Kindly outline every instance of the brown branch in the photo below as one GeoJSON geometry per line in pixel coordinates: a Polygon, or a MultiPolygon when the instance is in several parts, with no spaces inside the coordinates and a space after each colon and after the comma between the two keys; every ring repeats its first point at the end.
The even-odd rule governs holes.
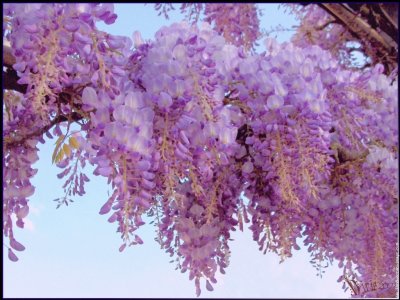
{"type": "Polygon", "coordinates": [[[326,23],[320,26],[318,26],[314,29],[319,30],[323,30],[328,26],[331,24],[337,24],[338,22],[338,21],[334,19],[334,20],[327,21],[326,23]]]}
{"type": "Polygon", "coordinates": [[[12,65],[16,63],[16,60],[13,54],[12,55],[12,50],[10,46],[5,44],[3,46],[3,64],[8,67],[12,67],[12,65]]]}
{"type": "Polygon", "coordinates": [[[31,138],[33,137],[37,137],[42,135],[49,130],[55,125],[66,121],[78,121],[84,118],[83,117],[83,116],[76,112],[72,112],[71,114],[67,116],[63,115],[59,115],[52,120],[49,124],[33,132],[21,137],[21,136],[13,138],[8,137],[4,137],[5,146],[8,147],[14,147],[20,145],[22,145],[26,140],[31,138]]]}
{"type": "MultiPolygon", "coordinates": [[[[385,33],[389,35],[391,39],[392,39],[398,44],[399,35],[398,26],[398,18],[396,18],[396,20],[392,19],[391,17],[383,5],[384,4],[380,4],[378,7],[379,9],[378,13],[381,13],[382,18],[381,19],[385,21],[380,22],[380,27],[385,33]]],[[[394,11],[398,11],[399,7],[398,4],[394,4],[394,11]]]]}
{"type": "Polygon", "coordinates": [[[365,40],[371,44],[376,52],[373,56],[384,63],[388,68],[387,72],[390,72],[394,65],[397,65],[397,43],[387,35],[383,35],[379,33],[373,28],[367,22],[345,6],[344,4],[325,4],[323,3],[318,5],[330,14],[344,26],[352,36],[363,43],[365,40]]]}
{"type": "Polygon", "coordinates": [[[18,81],[19,79],[17,73],[13,68],[7,67],[7,71],[3,71],[2,77],[3,85],[3,89],[18,91],[19,92],[25,94],[27,90],[28,85],[26,84],[19,84],[18,81]]]}
{"type": "Polygon", "coordinates": [[[5,66],[7,70],[5,72],[3,68],[3,72],[2,76],[3,84],[3,89],[14,90],[22,93],[25,94],[27,90],[27,85],[25,84],[22,85],[18,83],[19,78],[16,71],[14,70],[12,66],[16,63],[16,60],[9,45],[4,44],[3,47],[3,66],[5,66]]]}
{"type": "Polygon", "coordinates": [[[381,4],[374,3],[370,4],[364,3],[347,3],[346,6],[347,6],[356,13],[360,13],[361,15],[368,23],[372,28],[377,29],[379,28],[379,33],[383,32],[388,35],[390,38],[398,43],[398,21],[397,12],[399,7],[397,3],[387,4],[379,3],[381,4]]]}
{"type": "Polygon", "coordinates": [[[380,3],[379,6],[380,10],[387,20],[396,31],[398,36],[398,16],[399,4],[397,3],[380,3]]]}
{"type": "Polygon", "coordinates": [[[317,4],[330,14],[347,28],[349,32],[356,36],[358,39],[362,39],[364,37],[369,37],[369,40],[383,50],[389,51],[395,46],[392,42],[384,40],[380,34],[374,29],[365,21],[352,12],[347,9],[341,4],[317,4]]]}

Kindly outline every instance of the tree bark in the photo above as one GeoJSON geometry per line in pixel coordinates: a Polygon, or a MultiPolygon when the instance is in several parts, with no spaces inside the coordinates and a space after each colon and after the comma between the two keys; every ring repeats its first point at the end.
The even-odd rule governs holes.
{"type": "MultiPolygon", "coordinates": [[[[376,63],[381,62],[385,67],[388,74],[397,66],[398,46],[398,22],[396,13],[388,14],[387,7],[376,4],[371,5],[363,4],[330,4],[320,3],[319,6],[335,18],[341,25],[345,27],[352,36],[363,44],[369,44],[372,46],[366,47],[366,55],[370,56],[376,63]],[[362,19],[361,15],[365,16],[362,19]]],[[[396,6],[398,10],[398,4],[396,6]]]]}

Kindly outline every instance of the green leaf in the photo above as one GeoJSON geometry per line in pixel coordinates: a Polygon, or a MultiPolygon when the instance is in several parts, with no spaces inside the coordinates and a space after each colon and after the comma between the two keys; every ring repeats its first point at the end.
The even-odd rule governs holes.
{"type": "Polygon", "coordinates": [[[72,148],[79,149],[79,143],[75,137],[70,137],[69,140],[69,144],[72,148]]]}
{"type": "Polygon", "coordinates": [[[52,163],[53,163],[57,162],[56,163],[62,159],[58,160],[57,161],[58,154],[59,156],[59,151],[61,144],[65,137],[63,134],[61,135],[60,135],[55,144],[56,146],[53,153],[52,158],[52,163]]]}
{"type": "Polygon", "coordinates": [[[71,151],[70,147],[66,144],[63,145],[63,150],[66,156],[69,157],[71,155],[71,151]]]}
{"type": "Polygon", "coordinates": [[[65,153],[64,154],[64,149],[61,149],[56,156],[54,162],[56,163],[60,162],[63,158],[65,153]]]}

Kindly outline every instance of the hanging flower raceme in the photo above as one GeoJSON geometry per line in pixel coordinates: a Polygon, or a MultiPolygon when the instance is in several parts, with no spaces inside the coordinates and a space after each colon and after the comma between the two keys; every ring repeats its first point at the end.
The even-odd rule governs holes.
{"type": "MultiPolygon", "coordinates": [[[[67,178],[64,187],[67,196],[82,195],[88,178],[82,171],[87,161],[94,166],[94,174],[106,177],[112,189],[111,196],[100,205],[100,214],[109,215],[108,221],[115,224],[123,241],[120,252],[127,246],[144,243],[135,231],[145,223],[142,215],[147,214],[156,224],[157,240],[165,251],[176,258],[177,268],[194,280],[198,296],[203,279],[207,289],[212,291],[218,271],[224,273],[229,264],[231,231],[243,230],[247,222],[261,251],[274,251],[283,259],[292,256],[292,251],[301,249],[296,238],[302,238],[312,258],[311,262],[322,275],[325,264],[337,260],[344,273],[338,280],[385,281],[395,279],[395,243],[397,239],[398,205],[398,103],[396,81],[384,75],[380,64],[362,73],[345,70],[330,54],[319,47],[289,43],[279,44],[273,39],[266,39],[264,54],[251,54],[247,51],[258,37],[258,23],[254,4],[206,4],[206,19],[215,25],[215,30],[206,22],[201,28],[184,22],[159,29],[153,41],[143,41],[138,31],[131,38],[111,35],[96,29],[96,21],[111,23],[115,21],[112,4],[31,4],[24,6],[10,4],[5,7],[12,28],[4,31],[4,38],[10,41],[16,61],[13,67],[20,77],[19,84],[26,84],[26,92],[5,91],[3,136],[5,140],[3,164],[4,214],[3,232],[9,239],[9,259],[16,261],[15,251],[22,251],[25,247],[14,238],[14,224],[22,228],[29,211],[28,198],[35,192],[30,180],[37,171],[31,167],[37,160],[37,141],[44,143],[43,133],[49,138],[57,137],[52,161],[61,169],[58,178],[67,178]],[[70,128],[80,125],[80,132],[70,128]]],[[[394,295],[392,288],[374,294],[379,296],[394,295]]],[[[199,5],[191,12],[198,13],[203,7],[199,5]]]]}
{"type": "Polygon", "coordinates": [[[209,3],[205,7],[205,21],[214,24],[214,29],[225,38],[227,42],[231,43],[237,46],[242,46],[247,50],[252,49],[255,45],[256,40],[260,37],[258,12],[255,4],[249,3],[233,3],[229,4],[225,3],[221,4],[209,3]]]}
{"type": "Polygon", "coordinates": [[[29,213],[29,197],[33,195],[35,188],[30,181],[32,177],[39,171],[31,166],[39,159],[36,146],[38,142],[36,139],[30,139],[23,144],[13,147],[4,153],[3,162],[3,233],[5,237],[8,237],[10,247],[8,247],[8,256],[11,261],[19,260],[14,251],[22,251],[26,248],[17,241],[14,235],[14,225],[20,228],[24,228],[24,221],[29,213]]]}
{"type": "MultiPolygon", "coordinates": [[[[225,38],[226,42],[234,45],[238,47],[243,46],[244,49],[249,50],[253,50],[256,45],[256,41],[260,38],[261,34],[259,26],[259,15],[261,15],[260,11],[254,3],[183,3],[180,7],[181,14],[186,14],[186,20],[196,24],[199,21],[200,15],[204,14],[203,21],[207,22],[212,25],[215,31],[225,38]]],[[[154,8],[159,11],[159,15],[163,14],[167,18],[170,11],[174,9],[173,5],[169,3],[167,4],[157,3],[154,8]]]]}

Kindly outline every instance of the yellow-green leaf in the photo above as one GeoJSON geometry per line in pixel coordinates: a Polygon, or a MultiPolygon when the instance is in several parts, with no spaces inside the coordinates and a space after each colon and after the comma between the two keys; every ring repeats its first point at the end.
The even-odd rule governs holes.
{"type": "Polygon", "coordinates": [[[60,135],[55,144],[56,144],[56,146],[53,153],[52,158],[52,162],[53,164],[56,160],[58,153],[59,155],[59,151],[61,144],[61,143],[65,137],[63,134],[61,135],[60,135]]]}
{"type": "Polygon", "coordinates": [[[65,137],[65,135],[61,134],[63,135],[60,135],[55,144],[58,145],[60,144],[65,137]]]}
{"type": "Polygon", "coordinates": [[[66,144],[63,145],[63,150],[66,156],[69,157],[71,155],[71,151],[70,147],[66,144]]]}
{"type": "Polygon", "coordinates": [[[64,155],[64,149],[62,148],[58,153],[55,159],[55,163],[57,163],[61,161],[63,159],[64,155]]]}
{"type": "Polygon", "coordinates": [[[69,145],[74,148],[77,149],[79,149],[79,143],[75,137],[70,137],[69,140],[69,145]]]}

